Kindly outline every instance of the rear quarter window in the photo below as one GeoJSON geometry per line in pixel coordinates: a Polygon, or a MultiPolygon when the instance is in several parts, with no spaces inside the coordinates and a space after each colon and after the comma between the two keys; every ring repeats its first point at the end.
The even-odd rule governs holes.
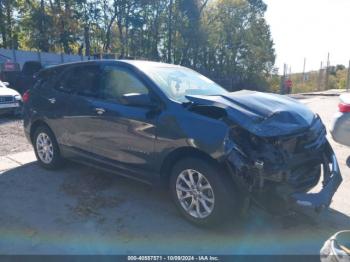
{"type": "Polygon", "coordinates": [[[84,96],[95,97],[99,97],[100,79],[100,68],[98,65],[94,65],[90,64],[91,65],[80,65],[69,68],[63,72],[63,74],[59,76],[57,83],[55,85],[56,90],[62,92],[84,96]]]}
{"type": "Polygon", "coordinates": [[[40,71],[35,77],[35,83],[33,88],[46,88],[53,87],[54,84],[56,80],[59,76],[62,73],[63,69],[62,67],[56,67],[58,68],[54,68],[47,70],[40,71]]]}

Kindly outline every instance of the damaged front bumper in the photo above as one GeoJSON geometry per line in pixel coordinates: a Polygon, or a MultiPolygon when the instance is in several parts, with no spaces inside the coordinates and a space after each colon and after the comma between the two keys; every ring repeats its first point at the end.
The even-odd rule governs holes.
{"type": "Polygon", "coordinates": [[[292,194],[291,199],[293,201],[299,206],[310,207],[317,209],[317,210],[328,207],[331,203],[333,197],[338,188],[342,182],[342,178],[337,160],[335,154],[328,144],[329,158],[329,163],[323,163],[323,165],[329,165],[329,168],[324,168],[323,175],[322,189],[317,193],[296,193],[292,194]]]}
{"type": "Polygon", "coordinates": [[[289,164],[283,167],[276,163],[276,170],[273,171],[257,161],[253,164],[247,165],[247,159],[242,154],[244,152],[233,149],[226,159],[227,165],[232,177],[243,193],[260,206],[274,213],[278,209],[293,209],[297,207],[307,208],[312,208],[318,211],[329,206],[335,193],[342,181],[342,177],[336,157],[329,143],[326,139],[322,147],[315,151],[308,157],[306,156],[310,154],[305,153],[300,156],[296,156],[289,164]],[[299,175],[302,181],[308,181],[308,185],[301,187],[295,187],[291,181],[296,182],[292,180],[299,175]],[[317,193],[308,192],[318,184],[321,178],[322,173],[322,189],[317,193]],[[301,168],[303,171],[296,174],[290,170],[298,170],[301,168]],[[314,168],[318,166],[319,170],[314,168]],[[289,171],[289,180],[287,177],[289,171]],[[274,176],[278,174],[281,176],[274,176]]]}

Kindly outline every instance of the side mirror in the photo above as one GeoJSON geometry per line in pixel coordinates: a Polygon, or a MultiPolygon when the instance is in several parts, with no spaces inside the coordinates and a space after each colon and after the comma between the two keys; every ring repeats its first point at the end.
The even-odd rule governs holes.
{"type": "Polygon", "coordinates": [[[3,82],[3,84],[7,87],[10,85],[9,82],[3,82]]]}
{"type": "Polygon", "coordinates": [[[132,93],[127,93],[129,94],[124,94],[122,97],[122,101],[127,105],[138,107],[148,107],[153,108],[157,106],[150,98],[148,94],[132,93]]]}

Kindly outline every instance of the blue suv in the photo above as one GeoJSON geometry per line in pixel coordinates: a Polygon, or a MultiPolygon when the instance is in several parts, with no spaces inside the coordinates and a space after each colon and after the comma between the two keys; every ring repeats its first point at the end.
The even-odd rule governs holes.
{"type": "Polygon", "coordinates": [[[326,138],[326,130],[320,118],[299,102],[286,96],[244,90],[230,93],[204,76],[188,68],[168,64],[142,61],[98,60],[56,66],[39,71],[35,85],[23,95],[25,134],[32,144],[39,163],[45,168],[51,169],[60,167],[65,159],[81,162],[147,183],[168,188],[177,207],[188,220],[198,225],[210,225],[222,223],[229,217],[237,217],[238,213],[256,203],[269,209],[285,212],[298,207],[320,209],[329,206],[332,198],[342,180],[336,158],[326,138]],[[323,175],[323,188],[318,194],[306,193],[317,184],[323,175]]]}

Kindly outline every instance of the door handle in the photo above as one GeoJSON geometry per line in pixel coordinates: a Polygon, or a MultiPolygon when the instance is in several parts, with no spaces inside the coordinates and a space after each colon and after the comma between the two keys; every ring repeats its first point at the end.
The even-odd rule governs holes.
{"type": "Polygon", "coordinates": [[[55,104],[56,100],[55,98],[49,98],[48,100],[51,104],[55,104]]]}
{"type": "Polygon", "coordinates": [[[96,113],[99,115],[101,115],[105,113],[105,109],[101,108],[95,108],[96,113]]]}

